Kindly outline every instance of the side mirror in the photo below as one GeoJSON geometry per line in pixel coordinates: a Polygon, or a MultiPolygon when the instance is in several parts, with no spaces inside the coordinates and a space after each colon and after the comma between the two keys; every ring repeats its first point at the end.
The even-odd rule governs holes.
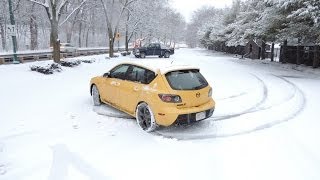
{"type": "Polygon", "coordinates": [[[104,73],[103,76],[104,77],[106,78],[109,77],[110,73],[111,72],[106,72],[108,73],[104,73]]]}

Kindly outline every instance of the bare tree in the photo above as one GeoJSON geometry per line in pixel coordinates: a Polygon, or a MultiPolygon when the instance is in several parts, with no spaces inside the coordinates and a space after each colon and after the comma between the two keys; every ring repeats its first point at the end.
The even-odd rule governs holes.
{"type": "Polygon", "coordinates": [[[100,0],[103,6],[104,13],[107,26],[107,29],[109,41],[109,56],[112,57],[114,56],[114,43],[117,32],[118,34],[120,22],[125,12],[125,11],[129,5],[136,1],[137,0],[112,0],[110,3],[109,0],[100,0]]]}
{"type": "MultiPolygon", "coordinates": [[[[42,0],[44,1],[38,0],[27,0],[42,6],[45,10],[47,14],[48,18],[50,22],[50,31],[51,29],[50,36],[50,45],[53,46],[53,58],[54,62],[59,63],[60,63],[60,41],[58,37],[59,29],[59,23],[62,13],[63,10],[70,0],[42,0]]],[[[83,0],[78,7],[69,14],[63,22],[64,22],[79,8],[88,0],[83,0]]]]}
{"type": "Polygon", "coordinates": [[[36,20],[37,18],[34,12],[35,10],[35,3],[33,3],[31,9],[31,13],[29,27],[30,25],[30,49],[33,50],[38,49],[38,25],[36,20]]]}

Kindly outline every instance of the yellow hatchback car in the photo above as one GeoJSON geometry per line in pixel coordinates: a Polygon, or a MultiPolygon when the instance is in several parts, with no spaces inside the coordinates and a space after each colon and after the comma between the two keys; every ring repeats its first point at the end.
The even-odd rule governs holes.
{"type": "Polygon", "coordinates": [[[161,67],[143,62],[138,63],[123,63],[116,66],[102,76],[92,78],[90,84],[90,90],[95,107],[103,103],[108,104],[136,118],[138,125],[145,131],[150,132],[154,130],[159,126],[169,126],[175,124],[187,124],[205,119],[213,115],[215,103],[212,97],[212,89],[204,77],[200,73],[199,68],[183,65],[162,64],[161,67]]]}

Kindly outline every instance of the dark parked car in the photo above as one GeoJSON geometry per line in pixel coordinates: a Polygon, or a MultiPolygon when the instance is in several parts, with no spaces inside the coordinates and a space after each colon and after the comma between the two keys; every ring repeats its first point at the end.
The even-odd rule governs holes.
{"type": "Polygon", "coordinates": [[[174,54],[174,50],[173,48],[169,48],[159,43],[151,43],[142,47],[136,48],[133,50],[133,54],[138,58],[144,58],[147,56],[157,56],[161,58],[163,57],[165,58],[169,58],[170,56],[170,55],[174,54]]]}

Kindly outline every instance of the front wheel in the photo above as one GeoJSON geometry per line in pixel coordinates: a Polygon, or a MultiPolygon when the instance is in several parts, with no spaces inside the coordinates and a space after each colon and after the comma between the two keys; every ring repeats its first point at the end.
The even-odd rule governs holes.
{"type": "Polygon", "coordinates": [[[155,130],[157,127],[156,121],[155,120],[154,115],[150,107],[146,103],[142,103],[138,105],[136,109],[136,119],[139,126],[141,128],[145,131],[147,132],[151,132],[155,130]]]}
{"type": "Polygon", "coordinates": [[[95,86],[97,85],[93,85],[92,88],[92,92],[91,90],[93,102],[94,106],[98,106],[102,104],[101,103],[99,91],[97,87],[95,86]]]}
{"type": "Polygon", "coordinates": [[[170,53],[169,52],[165,52],[164,56],[165,58],[169,58],[170,57],[170,53]]]}
{"type": "Polygon", "coordinates": [[[144,52],[141,52],[140,55],[141,58],[145,58],[146,56],[144,52]]]}

